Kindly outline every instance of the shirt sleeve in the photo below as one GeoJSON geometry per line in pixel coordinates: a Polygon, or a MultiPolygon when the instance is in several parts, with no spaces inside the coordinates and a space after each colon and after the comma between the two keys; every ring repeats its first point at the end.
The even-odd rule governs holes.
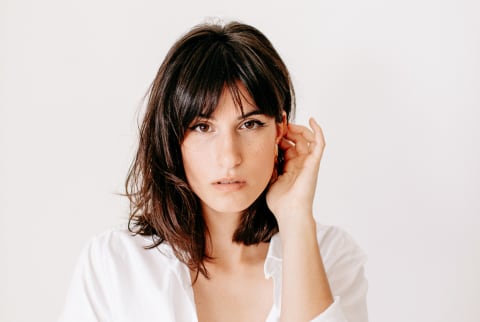
{"type": "Polygon", "coordinates": [[[368,285],[365,275],[364,269],[364,265],[366,261],[366,256],[351,237],[345,232],[337,228],[332,227],[326,230],[323,228],[317,228],[320,232],[318,237],[320,245],[320,250],[332,292],[334,296],[334,302],[323,312],[310,322],[368,322],[368,316],[366,299],[367,295],[368,285]]]}
{"type": "Polygon", "coordinates": [[[110,321],[110,314],[108,310],[108,277],[105,271],[104,258],[101,244],[96,237],[90,241],[84,248],[78,260],[66,299],[64,307],[58,322],[103,322],[110,321]]]}

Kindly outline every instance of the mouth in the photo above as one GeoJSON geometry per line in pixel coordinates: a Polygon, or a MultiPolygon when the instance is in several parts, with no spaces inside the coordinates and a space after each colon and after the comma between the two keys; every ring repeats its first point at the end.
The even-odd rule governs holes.
{"type": "Polygon", "coordinates": [[[242,180],[230,179],[222,179],[213,183],[215,184],[219,184],[223,185],[224,184],[239,184],[244,183],[246,182],[242,180]]]}
{"type": "Polygon", "coordinates": [[[233,191],[241,189],[246,183],[246,181],[242,179],[234,178],[222,178],[212,183],[215,188],[225,191],[233,191]]]}

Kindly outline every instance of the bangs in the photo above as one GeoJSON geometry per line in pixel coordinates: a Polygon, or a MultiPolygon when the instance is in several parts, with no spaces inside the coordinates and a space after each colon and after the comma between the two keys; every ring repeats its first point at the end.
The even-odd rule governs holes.
{"type": "Polygon", "coordinates": [[[225,90],[229,90],[235,104],[243,114],[242,99],[248,99],[242,96],[241,86],[243,85],[253,101],[249,103],[256,107],[261,113],[275,118],[277,122],[281,121],[285,103],[275,88],[276,84],[272,84],[271,68],[265,67],[265,62],[254,52],[245,48],[236,48],[237,44],[230,42],[227,35],[212,35],[212,39],[203,39],[192,44],[185,44],[192,47],[190,51],[185,51],[183,57],[177,57],[181,62],[178,67],[178,76],[175,88],[173,109],[178,116],[179,138],[182,142],[186,130],[197,117],[210,117],[217,107],[220,98],[225,90]]]}

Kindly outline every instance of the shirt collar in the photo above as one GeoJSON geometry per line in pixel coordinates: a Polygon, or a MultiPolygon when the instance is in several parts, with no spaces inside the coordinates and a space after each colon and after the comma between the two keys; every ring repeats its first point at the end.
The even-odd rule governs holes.
{"type": "Polygon", "coordinates": [[[268,250],[266,259],[264,265],[264,274],[267,279],[271,277],[277,277],[281,273],[282,259],[282,247],[280,237],[277,232],[271,239],[268,250]]]}
{"type": "MultiPolygon", "coordinates": [[[[277,233],[271,238],[268,249],[264,265],[264,272],[265,278],[277,277],[281,274],[282,260],[282,247],[279,234],[277,233]]],[[[167,257],[174,273],[183,285],[183,286],[187,287],[191,286],[191,281],[188,267],[175,256],[172,247],[166,242],[164,242],[158,246],[158,250],[167,257]]]]}

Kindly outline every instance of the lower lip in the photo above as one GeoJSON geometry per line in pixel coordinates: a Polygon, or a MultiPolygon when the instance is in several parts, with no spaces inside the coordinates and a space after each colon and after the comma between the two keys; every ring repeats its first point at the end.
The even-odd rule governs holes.
{"type": "Polygon", "coordinates": [[[235,183],[220,184],[218,183],[213,184],[214,188],[221,191],[227,191],[225,192],[232,191],[237,191],[241,189],[245,186],[245,182],[237,182],[235,183]]]}

